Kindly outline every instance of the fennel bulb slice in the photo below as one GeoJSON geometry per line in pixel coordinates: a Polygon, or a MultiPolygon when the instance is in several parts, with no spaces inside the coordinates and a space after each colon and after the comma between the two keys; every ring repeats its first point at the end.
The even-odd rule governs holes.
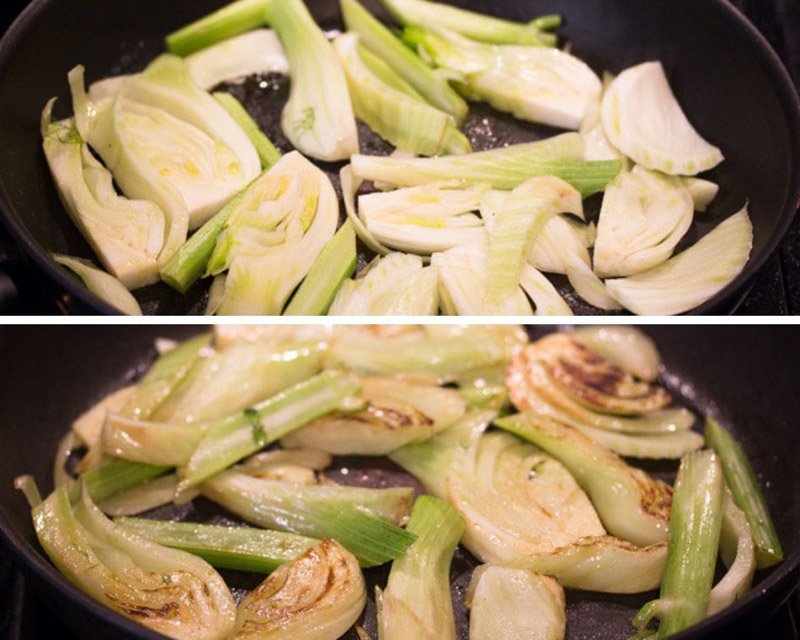
{"type": "Polygon", "coordinates": [[[487,260],[487,294],[492,301],[499,301],[511,295],[517,290],[524,265],[531,246],[546,224],[558,213],[568,212],[583,216],[582,198],[577,191],[561,179],[550,176],[540,176],[529,179],[511,192],[504,200],[494,219],[489,235],[489,248],[487,260]]]}
{"type": "Polygon", "coordinates": [[[323,417],[282,439],[281,444],[289,448],[313,447],[338,455],[384,455],[407,444],[426,440],[447,427],[463,415],[466,409],[465,401],[457,390],[387,377],[371,376],[363,379],[362,397],[369,403],[364,410],[357,412],[338,412],[323,417]]]}
{"type": "Polygon", "coordinates": [[[64,255],[54,254],[51,256],[55,261],[68,269],[77,276],[89,291],[122,313],[128,315],[142,315],[142,311],[138,303],[125,286],[118,280],[109,274],[80,259],[64,255]]]}
{"type": "Polygon", "coordinates": [[[640,165],[672,175],[693,175],[712,168],[724,160],[720,150],[703,139],[691,125],[671,89],[661,62],[645,62],[625,70],[612,81],[603,98],[602,105],[602,119],[605,132],[612,144],[620,151],[640,165]]]}
{"type": "Polygon", "coordinates": [[[691,195],[680,178],[669,177],[646,169],[638,165],[630,172],[621,172],[606,188],[600,213],[594,250],[594,272],[601,277],[633,275],[649,269],[666,261],[679,241],[685,234],[693,219],[694,203],[691,195]]]}
{"type": "Polygon", "coordinates": [[[641,315],[666,315],[683,313],[705,302],[728,285],[743,269],[749,257],[753,240],[752,226],[745,206],[740,211],[726,219],[696,243],[653,269],[625,278],[606,280],[606,287],[613,297],[629,310],[641,315]]]}
{"type": "Polygon", "coordinates": [[[585,426],[612,432],[634,434],[665,434],[686,431],[693,425],[696,419],[692,412],[682,407],[651,411],[641,415],[627,417],[604,413],[587,407],[575,400],[571,393],[553,380],[541,362],[523,353],[513,359],[509,368],[506,383],[512,403],[521,411],[533,411],[574,427],[585,426]]]}
{"type": "Polygon", "coordinates": [[[297,152],[290,152],[250,185],[229,214],[208,263],[207,274],[216,275],[228,269],[217,314],[252,314],[279,315],[293,291],[313,266],[317,257],[334,235],[338,221],[338,201],[328,176],[297,152]]]}
{"type": "Polygon", "coordinates": [[[608,449],[573,428],[545,417],[530,412],[497,419],[494,424],[540,447],[559,460],[575,476],[575,480],[585,489],[605,526],[610,534],[638,545],[648,545],[667,540],[669,533],[671,490],[668,485],[651,477],[642,470],[629,466],[624,460],[608,449]]]}
{"type": "Polygon", "coordinates": [[[42,115],[43,149],[60,198],[69,216],[89,243],[104,266],[129,290],[157,282],[158,275],[158,258],[164,243],[165,215],[155,203],[143,200],[130,200],[118,195],[113,187],[111,174],[94,157],[70,121],[54,123],[50,120],[54,100],[50,100],[42,115]]]}
{"type": "Polygon", "coordinates": [[[635,327],[620,325],[610,325],[608,326],[587,326],[577,328],[571,332],[571,336],[613,364],[622,368],[638,378],[650,382],[657,381],[661,361],[659,352],[654,340],[641,330],[635,327]]]}
{"type": "Polygon", "coordinates": [[[357,155],[351,157],[352,172],[359,178],[394,186],[416,186],[434,182],[461,181],[464,185],[475,184],[486,184],[495,189],[512,190],[533,176],[551,175],[565,180],[585,197],[604,189],[607,183],[619,172],[621,165],[620,161],[606,161],[586,162],[582,160],[584,148],[580,135],[576,133],[566,133],[535,142],[523,143],[495,149],[452,156],[429,158],[409,158],[357,155]]]}
{"type": "Polygon", "coordinates": [[[598,99],[602,88],[600,80],[586,64],[574,56],[555,48],[528,46],[484,44],[470,40],[453,32],[437,28],[435,32],[412,28],[406,28],[404,39],[429,55],[438,66],[458,74],[462,78],[469,95],[486,101],[499,110],[511,113],[520,119],[567,129],[578,129],[591,102],[598,99]]]}
{"type": "Polygon", "coordinates": [[[189,55],[185,59],[190,75],[197,85],[208,91],[223,82],[234,82],[242,80],[248,75],[272,73],[289,75],[289,63],[282,45],[274,31],[267,29],[256,29],[251,31],[235,36],[189,55]]]}
{"type": "Polygon", "coordinates": [[[246,134],[258,153],[262,167],[266,169],[270,168],[283,156],[249,114],[243,105],[230,93],[220,92],[214,92],[213,96],[234,119],[246,134]]]}
{"type": "Polygon", "coordinates": [[[233,631],[236,607],[229,589],[216,571],[203,560],[184,552],[160,546],[134,534],[108,520],[91,500],[87,488],[81,483],[77,503],[73,505],[65,487],[59,488],[32,511],[37,536],[44,550],[65,577],[89,596],[118,613],[154,631],[179,640],[224,640],[233,631]]]}
{"type": "Polygon", "coordinates": [[[667,542],[660,542],[644,547],[639,547],[611,536],[585,537],[549,553],[530,554],[510,561],[509,565],[553,576],[564,587],[606,593],[640,593],[658,588],[661,582],[667,555],[667,542]]]}
{"type": "Polygon", "coordinates": [[[445,151],[450,131],[456,127],[455,121],[451,115],[435,108],[420,98],[415,98],[385,82],[371,71],[365,63],[359,50],[359,36],[353,32],[337,37],[333,42],[333,47],[346,75],[355,114],[374,131],[401,151],[416,155],[435,156],[445,151]]]}
{"type": "Polygon", "coordinates": [[[260,162],[254,147],[240,127],[221,105],[192,81],[185,63],[180,58],[164,55],[156,59],[142,73],[128,77],[114,98],[95,103],[88,100],[83,87],[83,68],[77,67],[69,73],[76,123],[82,136],[99,154],[127,197],[149,199],[156,203],[168,217],[166,247],[173,247],[169,257],[186,237],[186,225],[193,228],[201,225],[260,172],[260,162]]]}
{"type": "Polygon", "coordinates": [[[564,640],[566,628],[565,594],[557,579],[528,570],[494,565],[481,565],[474,570],[467,592],[466,602],[470,610],[469,636],[471,640],[564,640]]]}
{"type": "Polygon", "coordinates": [[[737,506],[730,490],[727,485],[723,488],[722,521],[720,539],[720,556],[728,568],[728,572],[712,589],[709,595],[708,616],[713,615],[730,605],[736,600],[743,597],[750,589],[756,567],[755,551],[751,529],[744,512],[737,506]]]}
{"type": "Polygon", "coordinates": [[[439,276],[442,310],[449,315],[533,315],[533,310],[529,301],[520,287],[516,287],[511,295],[496,301],[490,299],[487,293],[487,271],[488,249],[485,243],[457,246],[444,252],[434,253],[431,257],[431,266],[437,270],[439,276]]]}
{"type": "Polygon", "coordinates": [[[280,640],[288,637],[298,640],[321,640],[339,638],[357,621],[366,603],[366,589],[362,573],[355,557],[334,539],[326,539],[307,550],[298,558],[281,566],[243,599],[237,610],[235,639],[240,640],[280,640]]]}
{"type": "Polygon", "coordinates": [[[566,468],[553,457],[507,433],[497,432],[484,433],[480,428],[474,430],[468,442],[457,445],[446,473],[446,496],[467,523],[461,543],[483,562],[505,563],[513,558],[539,552],[547,553],[587,536],[603,536],[605,531],[589,499],[566,468]]]}
{"type": "Polygon", "coordinates": [[[551,22],[547,19],[547,26],[543,26],[544,21],[536,19],[526,23],[512,21],[478,13],[441,3],[424,0],[383,0],[383,3],[395,19],[405,26],[425,27],[430,24],[453,31],[467,37],[478,41],[503,44],[538,45],[546,46],[555,44],[555,36],[542,31],[550,27],[551,22]]]}
{"type": "Polygon", "coordinates": [[[376,258],[365,273],[360,274],[355,280],[347,280],[341,287],[329,310],[329,315],[434,315],[438,308],[438,275],[435,269],[423,266],[420,256],[401,253],[391,253],[383,257],[376,258]]]}
{"type": "Polygon", "coordinates": [[[532,343],[525,351],[522,357],[540,362],[554,381],[579,403],[596,411],[625,415],[635,415],[662,409],[670,404],[672,397],[663,387],[634,379],[632,375],[593,352],[568,334],[554,333],[532,343]]]}
{"type": "Polygon", "coordinates": [[[359,214],[363,217],[367,228],[380,242],[392,248],[424,255],[446,250],[459,245],[485,241],[486,233],[482,220],[473,212],[478,210],[487,187],[480,185],[465,189],[449,188],[447,183],[432,183],[427,185],[403,188],[387,192],[377,192],[359,196],[358,201],[359,214]]]}
{"type": "Polygon", "coordinates": [[[423,640],[456,640],[456,631],[452,605],[450,583],[450,566],[460,538],[464,530],[463,520],[450,504],[438,497],[423,495],[415,500],[406,529],[416,535],[417,539],[404,553],[394,561],[384,591],[376,590],[379,632],[381,640],[405,640],[412,638],[423,640]]]}
{"type": "Polygon", "coordinates": [[[305,154],[322,161],[335,161],[347,159],[359,150],[356,124],[345,75],[334,50],[301,0],[282,0],[268,3],[265,10],[266,21],[275,29],[283,44],[289,61],[291,81],[290,95],[282,114],[282,130],[296,148],[305,154]]]}

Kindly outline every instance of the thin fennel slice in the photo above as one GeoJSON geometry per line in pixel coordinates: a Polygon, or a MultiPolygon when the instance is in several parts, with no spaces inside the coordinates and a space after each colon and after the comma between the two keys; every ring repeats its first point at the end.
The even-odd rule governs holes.
{"type": "Polygon", "coordinates": [[[720,150],[703,139],[691,125],[671,89],[661,62],[646,62],[627,69],[621,73],[613,80],[604,96],[602,104],[602,119],[605,133],[616,148],[639,164],[672,175],[693,175],[712,168],[724,160],[720,150]]]}
{"type": "Polygon", "coordinates": [[[359,214],[365,221],[368,230],[382,243],[395,249],[424,255],[446,250],[458,245],[484,241],[487,236],[482,220],[472,212],[478,210],[487,187],[479,185],[466,189],[450,188],[448,183],[432,183],[427,185],[403,188],[388,192],[377,192],[359,196],[358,201],[359,214]]]}
{"type": "Polygon", "coordinates": [[[267,29],[257,29],[230,38],[187,56],[185,60],[192,78],[202,89],[209,90],[224,82],[234,82],[250,75],[272,73],[288,75],[289,65],[284,49],[274,31],[267,29]]]}
{"type": "Polygon", "coordinates": [[[283,132],[296,148],[305,154],[323,161],[345,160],[358,151],[358,136],[346,78],[332,47],[301,0],[283,0],[267,3],[265,11],[266,19],[275,30],[283,43],[289,61],[291,80],[290,96],[282,112],[281,121],[283,132]]]}
{"type": "Polygon", "coordinates": [[[692,197],[694,204],[695,211],[701,212],[705,212],[719,192],[719,185],[709,180],[693,177],[684,177],[683,180],[684,185],[692,197]]]}
{"type": "Polygon", "coordinates": [[[564,587],[604,593],[638,593],[656,589],[661,581],[667,554],[667,542],[659,542],[642,548],[610,536],[595,536],[584,538],[548,553],[535,553],[513,559],[507,564],[555,577],[564,587]]]}
{"type": "Polygon", "coordinates": [[[610,294],[629,310],[641,315],[661,315],[678,314],[690,310],[711,298],[731,282],[743,269],[749,257],[753,240],[752,225],[745,207],[725,220],[695,244],[653,269],[627,278],[606,280],[606,286],[610,294]]]}
{"type": "Polygon", "coordinates": [[[383,0],[383,3],[395,19],[405,26],[425,27],[435,23],[438,27],[451,30],[469,38],[479,41],[500,44],[511,44],[545,46],[555,45],[555,35],[543,32],[546,28],[540,20],[535,19],[527,23],[517,22],[478,13],[441,3],[424,0],[383,0]]]}
{"type": "Polygon", "coordinates": [[[382,255],[389,254],[392,250],[385,246],[367,229],[365,221],[360,215],[356,207],[356,201],[357,193],[364,180],[353,173],[352,165],[348,164],[341,169],[339,174],[343,201],[347,218],[353,226],[357,236],[366,246],[377,254],[382,255]]]}
{"type": "Polygon", "coordinates": [[[329,315],[434,315],[438,307],[438,280],[436,271],[430,267],[424,267],[419,256],[400,253],[391,253],[383,257],[376,258],[365,273],[360,274],[355,280],[346,281],[340,289],[329,310],[329,315]]]}
{"type": "Polygon", "coordinates": [[[594,271],[599,277],[628,276],[645,271],[666,261],[679,241],[685,234],[693,219],[694,205],[692,197],[681,179],[663,175],[636,165],[631,172],[621,172],[606,188],[600,213],[594,250],[594,271]]]}
{"type": "Polygon", "coordinates": [[[412,27],[405,30],[403,37],[406,42],[417,46],[440,67],[459,76],[469,96],[486,101],[499,110],[511,113],[521,119],[567,129],[577,129],[583,119],[590,104],[599,98],[602,89],[600,80],[586,64],[577,58],[559,49],[533,46],[498,45],[475,42],[456,33],[437,28],[435,32],[412,27]]]}
{"type": "Polygon", "coordinates": [[[609,295],[603,283],[586,263],[575,257],[570,257],[566,269],[567,278],[577,294],[587,302],[598,308],[611,311],[623,308],[613,297],[609,295]]]}
{"type": "Polygon", "coordinates": [[[437,270],[439,276],[441,304],[443,312],[449,315],[533,315],[533,309],[521,288],[517,286],[512,294],[496,301],[490,299],[487,293],[487,265],[488,249],[485,242],[458,246],[443,252],[434,253],[431,257],[431,266],[437,270]]]}
{"type": "Polygon", "coordinates": [[[358,33],[364,46],[385,62],[429,102],[434,107],[452,115],[459,124],[463,122],[468,112],[468,106],[458,93],[451,87],[447,79],[436,74],[429,66],[402,43],[388,28],[375,18],[356,0],[341,0],[341,10],[345,25],[349,31],[358,33]]]}
{"type": "Polygon", "coordinates": [[[560,178],[572,185],[584,197],[603,190],[608,182],[619,172],[621,165],[619,161],[586,162],[582,160],[583,143],[579,133],[566,133],[536,142],[518,144],[507,147],[459,155],[434,158],[407,158],[354,155],[351,159],[353,173],[360,178],[396,186],[412,186],[457,180],[465,184],[486,184],[496,189],[512,190],[533,176],[550,175],[560,178]]]}
{"type": "Polygon", "coordinates": [[[51,122],[54,99],[47,103],[41,122],[44,152],[60,198],[69,216],[89,243],[104,266],[130,290],[158,281],[158,259],[164,244],[165,215],[155,203],[144,200],[130,200],[118,195],[113,186],[111,173],[96,160],[70,121],[51,122]]]}
{"type": "Polygon", "coordinates": [[[441,154],[445,149],[450,129],[456,126],[452,116],[388,84],[374,74],[364,62],[360,52],[358,34],[349,33],[337,37],[333,42],[333,47],[346,75],[355,114],[374,131],[401,151],[417,155],[432,156],[441,154]]]}
{"type": "Polygon", "coordinates": [[[471,640],[509,640],[519,638],[530,640],[563,640],[566,632],[566,606],[563,588],[556,579],[529,570],[493,565],[482,565],[475,569],[468,589],[466,602],[470,610],[470,625],[469,636],[471,640]]]}
{"type": "Polygon", "coordinates": [[[567,212],[583,216],[582,200],[579,193],[563,180],[550,176],[541,176],[529,179],[511,192],[505,199],[495,218],[489,234],[489,247],[487,263],[487,295],[494,301],[499,301],[514,293],[518,287],[529,250],[544,227],[556,214],[567,212]]]}
{"type": "Polygon", "coordinates": [[[123,284],[111,275],[80,259],[60,254],[51,255],[55,261],[68,269],[77,276],[90,292],[122,313],[128,315],[142,315],[142,311],[137,301],[123,284]]]}
{"type": "Polygon", "coordinates": [[[524,264],[520,278],[520,285],[523,290],[534,303],[536,316],[570,316],[574,314],[569,306],[552,283],[541,273],[529,264],[524,264]]]}

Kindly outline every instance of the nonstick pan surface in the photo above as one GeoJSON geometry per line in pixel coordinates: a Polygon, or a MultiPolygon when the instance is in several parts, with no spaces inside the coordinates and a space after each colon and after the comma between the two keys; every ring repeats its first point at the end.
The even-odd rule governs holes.
{"type": "MultiPolygon", "coordinates": [[[[700,215],[679,249],[702,235],[749,200],[755,238],[752,256],[744,271],[728,287],[695,311],[699,313],[726,313],[734,309],[747,292],[754,276],[784,236],[797,205],[800,182],[800,112],[797,95],[777,56],[753,26],[724,0],[650,0],[636,3],[625,0],[458,0],[457,5],[521,20],[547,13],[561,13],[567,21],[559,33],[572,43],[572,50],[596,71],[618,71],[645,60],[662,60],[674,90],[696,128],[724,151],[727,160],[708,175],[722,187],[709,212],[700,215]]],[[[0,204],[7,224],[26,254],[77,301],[77,307],[104,313],[114,312],[48,258],[48,251],[93,258],[91,250],[63,211],[41,152],[38,125],[40,112],[50,96],[60,96],[57,116],[68,116],[67,71],[79,62],[87,68],[87,82],[111,75],[138,71],[163,50],[163,35],[220,6],[220,0],[34,0],[0,43],[0,204]]],[[[280,112],[288,94],[288,80],[263,76],[230,88],[283,151],[291,148],[280,130],[280,112]]],[[[554,129],[521,122],[474,103],[465,129],[477,149],[538,139],[556,133],[554,129]]],[[[195,285],[184,297],[161,283],[135,292],[146,314],[202,314],[207,296],[208,281],[195,285]]],[[[336,0],[308,0],[309,7],[324,29],[342,28],[336,0]]],[[[574,295],[564,276],[552,279],[577,313],[599,313],[574,295]]],[[[391,148],[361,125],[362,153],[387,153],[391,148]]],[[[377,0],[365,2],[374,13],[386,17],[377,0]]],[[[338,165],[324,165],[338,187],[338,165]]],[[[597,216],[599,197],[586,206],[590,216],[597,216]]],[[[372,256],[361,246],[360,265],[372,256]]]]}
{"type": "MultiPolygon", "coordinates": [[[[25,498],[11,487],[14,476],[33,472],[44,492],[51,490],[51,463],[58,441],[76,416],[109,392],[138,378],[154,360],[153,337],[184,337],[198,330],[182,327],[51,327],[11,327],[0,330],[0,360],[14,364],[0,389],[0,403],[4,413],[3,445],[0,449],[0,544],[5,542],[48,602],[83,639],[127,638],[152,639],[160,637],[96,603],[69,584],[46,559],[36,540],[25,498]]],[[[662,379],[681,403],[714,416],[730,427],[747,451],[763,487],[786,553],[786,560],[771,571],[758,573],[753,590],[740,602],[679,637],[683,638],[756,637],[759,624],[769,616],[796,586],[800,572],[800,480],[796,460],[800,445],[797,417],[800,413],[800,375],[796,363],[800,334],[794,327],[654,327],[646,329],[657,340],[665,364],[662,379]]],[[[638,608],[655,594],[616,596],[567,591],[568,640],[597,640],[631,637],[630,619],[638,608]]],[[[339,458],[329,475],[340,482],[379,486],[406,485],[414,480],[382,458],[339,458]]],[[[462,601],[475,560],[460,549],[452,567],[453,597],[461,640],[467,639],[467,614],[462,601]]],[[[229,516],[203,499],[189,507],[162,509],[157,517],[177,517],[194,521],[223,521],[229,516]]],[[[238,596],[261,580],[253,575],[225,572],[225,577],[238,596]]],[[[647,465],[650,472],[671,482],[677,465],[671,462],[647,465]]],[[[368,585],[384,584],[387,568],[367,571],[368,585]]],[[[374,608],[371,599],[362,623],[374,632],[374,608]]],[[[547,329],[532,329],[534,337],[547,329]]]]}

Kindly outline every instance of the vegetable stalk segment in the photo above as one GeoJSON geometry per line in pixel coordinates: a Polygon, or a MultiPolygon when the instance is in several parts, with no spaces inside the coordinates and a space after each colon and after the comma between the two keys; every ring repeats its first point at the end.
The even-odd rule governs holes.
{"type": "Polygon", "coordinates": [[[413,186],[457,180],[465,184],[489,184],[492,188],[509,190],[513,189],[532,177],[549,175],[561,178],[571,185],[585,197],[603,190],[608,182],[616,176],[622,164],[615,160],[586,162],[582,160],[583,143],[578,133],[566,133],[537,142],[516,144],[508,147],[459,155],[434,158],[407,158],[354,155],[351,159],[353,171],[360,178],[397,186],[413,186]]]}
{"type": "Polygon", "coordinates": [[[248,527],[239,527],[131,518],[119,518],[115,522],[127,531],[161,545],[182,550],[202,558],[213,566],[219,568],[269,574],[283,564],[296,559],[309,548],[317,544],[318,540],[289,533],[265,530],[248,527]]]}
{"type": "Polygon", "coordinates": [[[278,162],[282,156],[280,152],[249,114],[244,107],[233,95],[223,92],[216,92],[212,95],[234,119],[246,134],[255,148],[261,161],[262,169],[268,169],[278,162]]]}
{"type": "Polygon", "coordinates": [[[466,117],[468,110],[467,104],[450,86],[446,79],[436,75],[430,67],[410,50],[386,27],[376,19],[356,0],[341,0],[341,8],[345,24],[348,30],[359,34],[361,42],[399,74],[434,107],[452,115],[458,124],[462,123],[466,117]]]}
{"type": "Polygon", "coordinates": [[[168,50],[177,55],[185,56],[198,50],[206,48],[218,42],[264,25],[265,21],[265,11],[271,0],[237,0],[206,16],[168,35],[165,40],[168,50]]]}
{"type": "Polygon", "coordinates": [[[705,435],[709,445],[718,455],[724,472],[726,481],[732,493],[737,506],[743,511],[751,528],[758,569],[772,566],[783,560],[783,551],[763,494],[748,458],[744,451],[727,430],[714,419],[706,417],[705,435]]]}
{"type": "Polygon", "coordinates": [[[406,530],[417,535],[417,539],[403,554],[394,561],[388,579],[387,585],[379,599],[379,637],[383,640],[404,640],[411,638],[438,640],[455,640],[456,632],[451,599],[449,573],[450,565],[457,545],[464,529],[464,522],[457,512],[445,501],[437,497],[424,495],[415,501],[406,530]]]}
{"type": "Polygon", "coordinates": [[[332,47],[301,0],[281,0],[267,4],[265,17],[278,34],[286,50],[292,80],[289,98],[282,115],[282,129],[294,146],[305,154],[323,161],[345,160],[358,151],[358,136],[346,78],[332,47]]]}
{"type": "Polygon", "coordinates": [[[451,131],[456,129],[455,121],[451,115],[437,109],[421,99],[415,98],[383,81],[369,69],[363,60],[358,46],[359,34],[350,33],[338,37],[332,42],[346,75],[356,116],[363,121],[374,131],[401,151],[415,155],[435,156],[444,152],[450,139],[451,131]]]}
{"type": "Polygon", "coordinates": [[[184,466],[179,469],[180,480],[178,492],[197,486],[220,471],[263,448],[319,417],[335,410],[360,408],[360,402],[351,397],[360,390],[360,382],[353,376],[339,371],[326,371],[308,380],[299,383],[236,415],[223,419],[208,427],[207,432],[184,466]]]}
{"type": "Polygon", "coordinates": [[[554,46],[555,38],[552,34],[542,33],[543,29],[556,28],[560,23],[560,16],[548,16],[535,19],[527,23],[522,23],[490,16],[435,2],[424,0],[382,0],[395,19],[405,26],[424,27],[433,23],[440,28],[448,29],[472,39],[488,43],[545,46],[554,46]]]}
{"type": "Polygon", "coordinates": [[[358,558],[362,566],[376,566],[398,557],[416,539],[415,535],[396,525],[409,513],[413,496],[412,488],[370,489],[341,486],[319,485],[306,486],[259,479],[231,471],[224,471],[203,484],[203,495],[250,522],[261,526],[317,538],[333,537],[358,558]]]}
{"type": "Polygon", "coordinates": [[[347,220],[322,250],[282,315],[323,315],[327,313],[341,286],[354,273],[357,263],[356,238],[352,223],[347,220]]]}
{"type": "Polygon", "coordinates": [[[659,599],[646,604],[634,619],[634,625],[642,630],[655,615],[661,619],[657,635],[659,640],[679,632],[706,617],[718,550],[722,518],[723,474],[719,460],[712,450],[689,454],[682,459],[676,482],[671,520],[667,560],[659,599]]]}
{"type": "Polygon", "coordinates": [[[163,465],[153,465],[118,459],[104,464],[82,474],[81,478],[88,493],[95,502],[101,502],[121,492],[159,477],[167,473],[172,467],[163,465]]]}

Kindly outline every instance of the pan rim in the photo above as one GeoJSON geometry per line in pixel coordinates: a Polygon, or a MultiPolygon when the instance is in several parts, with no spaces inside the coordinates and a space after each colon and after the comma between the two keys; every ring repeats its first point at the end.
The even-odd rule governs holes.
{"type": "MultiPolygon", "coordinates": [[[[739,9],[725,0],[704,0],[707,7],[713,11],[712,19],[722,20],[734,33],[738,31],[754,53],[766,78],[775,91],[788,125],[790,162],[786,199],[782,211],[775,211],[777,223],[761,251],[751,256],[741,273],[710,299],[685,314],[690,316],[701,315],[720,315],[720,308],[726,308],[729,315],[738,308],[754,284],[755,278],[767,261],[773,257],[784,238],[800,206],[800,96],[789,73],[780,58],[765,37],[739,9]]],[[[32,260],[52,280],[63,289],[79,299],[93,314],[120,315],[119,311],[90,292],[79,281],[57,265],[46,250],[33,236],[28,226],[18,216],[15,208],[7,200],[4,190],[0,190],[0,212],[5,225],[17,243],[22,245],[25,260],[32,260]]],[[[56,0],[32,0],[12,24],[0,40],[0,79],[4,75],[18,45],[27,35],[31,27],[56,0]]]]}

